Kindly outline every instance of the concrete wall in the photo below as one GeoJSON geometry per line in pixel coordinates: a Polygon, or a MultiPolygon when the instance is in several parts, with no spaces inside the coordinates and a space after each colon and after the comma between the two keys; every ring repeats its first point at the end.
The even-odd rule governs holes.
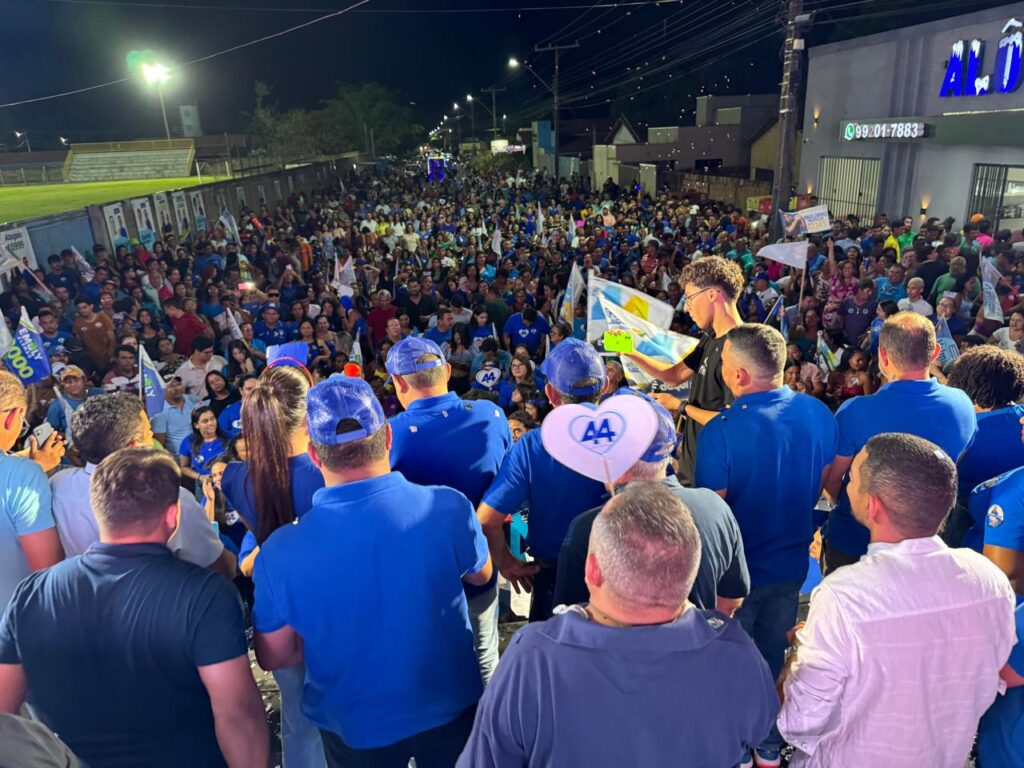
{"type": "Polygon", "coordinates": [[[802,155],[796,186],[801,191],[817,187],[820,158],[827,156],[876,158],[882,161],[877,208],[892,215],[916,214],[926,200],[930,215],[956,217],[962,222],[966,213],[972,171],[974,163],[1024,164],[1024,87],[1010,94],[940,98],[940,90],[953,44],[960,40],[979,39],[985,43],[981,74],[992,74],[1004,23],[1011,18],[1024,18],[1024,7],[1019,3],[810,49],[804,117],[802,155]],[[915,140],[843,140],[842,122],[916,117],[930,126],[931,136],[915,140]]]}
{"type": "MultiPolygon", "coordinates": [[[[778,140],[778,121],[751,143],[750,150],[750,178],[755,180],[757,168],[773,170],[775,166],[778,140]]],[[[800,159],[802,148],[802,132],[798,131],[794,151],[792,167],[792,178],[799,178],[800,159]]]]}

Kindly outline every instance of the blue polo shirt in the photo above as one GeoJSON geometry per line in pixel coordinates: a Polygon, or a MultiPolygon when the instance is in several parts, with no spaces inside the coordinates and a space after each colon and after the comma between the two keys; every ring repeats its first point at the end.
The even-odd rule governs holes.
{"type": "MultiPolygon", "coordinates": [[[[956,461],[971,444],[978,428],[971,399],[962,391],[941,384],[933,379],[909,381],[896,381],[885,384],[874,395],[854,397],[843,403],[836,413],[838,428],[837,456],[853,458],[875,435],[890,432],[913,434],[935,443],[956,461]]],[[[828,545],[848,555],[860,556],[866,553],[869,536],[868,530],[853,518],[846,490],[848,475],[844,480],[837,507],[831,512],[825,526],[825,540],[828,545]]]]}
{"type": "Polygon", "coordinates": [[[986,544],[1024,553],[1024,466],[986,481],[978,485],[969,496],[968,507],[973,526],[965,533],[962,545],[981,553],[986,544]]]}
{"type": "Polygon", "coordinates": [[[807,575],[809,546],[814,533],[813,510],[821,494],[823,470],[835,459],[837,436],[836,421],[826,405],[814,398],[783,387],[769,391],[744,395],[705,425],[698,435],[696,457],[696,485],[716,491],[727,489],[726,499],[740,526],[751,582],[754,586],[803,581],[807,575]]]}
{"type": "Polygon", "coordinates": [[[253,618],[256,631],[267,634],[288,625],[303,638],[306,676],[302,710],[318,727],[336,733],[353,749],[376,749],[450,722],[479,699],[482,687],[461,577],[480,570],[487,563],[488,549],[474,509],[464,495],[450,488],[417,486],[395,471],[385,475],[319,490],[301,524],[280,527],[264,543],[254,565],[255,599],[253,618]]]}
{"type": "MultiPolygon", "coordinates": [[[[978,744],[979,764],[987,768],[1018,768],[1024,764],[1024,685],[1008,689],[1004,695],[998,696],[979,723],[978,744]]],[[[1024,621],[1024,606],[1018,605],[1015,615],[1017,644],[1013,647],[1007,663],[1018,675],[1024,675],[1024,621]]]]}
{"type": "Polygon", "coordinates": [[[393,440],[390,455],[392,469],[402,473],[406,479],[418,485],[443,485],[461,491],[476,508],[495,478],[513,442],[508,422],[500,408],[487,401],[465,401],[453,392],[436,397],[422,398],[410,403],[406,410],[390,418],[393,440]]]}
{"type": "Polygon", "coordinates": [[[974,441],[958,463],[958,478],[959,496],[965,499],[978,484],[1016,468],[1024,466],[1024,443],[1021,439],[1021,427],[1020,420],[1024,415],[1024,406],[1013,405],[1008,407],[975,414],[978,430],[974,441]]]}
{"type": "Polygon", "coordinates": [[[622,629],[595,624],[574,609],[545,621],[526,625],[512,638],[480,703],[471,736],[456,766],[462,768],[485,766],[734,766],[768,735],[780,706],[769,668],[739,623],[716,613],[690,608],[678,620],[660,625],[622,629]],[[596,734],[614,734],[614,738],[601,738],[596,734]]]}
{"type": "Polygon", "coordinates": [[[584,511],[603,504],[606,494],[604,484],[579,474],[558,462],[547,453],[542,444],[540,430],[531,430],[517,441],[503,462],[495,480],[484,496],[482,501],[503,514],[512,514],[526,507],[529,512],[528,544],[534,556],[553,561],[558,559],[561,545],[573,520],[584,511]]]}
{"type": "Polygon", "coordinates": [[[539,314],[532,324],[528,325],[524,322],[521,313],[515,313],[506,321],[503,331],[510,339],[510,344],[512,348],[520,344],[526,346],[532,355],[537,352],[550,330],[549,324],[539,314]]]}

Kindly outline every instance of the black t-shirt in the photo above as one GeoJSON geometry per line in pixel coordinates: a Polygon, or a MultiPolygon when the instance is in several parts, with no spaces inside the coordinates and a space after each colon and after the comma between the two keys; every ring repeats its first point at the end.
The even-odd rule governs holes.
{"type": "Polygon", "coordinates": [[[925,284],[923,295],[926,299],[930,296],[934,284],[940,276],[948,272],[948,266],[943,260],[930,260],[916,267],[914,271],[914,277],[919,277],[923,279],[925,284]]]}
{"type": "MultiPolygon", "coordinates": [[[[689,403],[704,410],[721,411],[733,400],[733,396],[725,385],[721,370],[722,352],[727,334],[717,338],[710,330],[700,341],[695,349],[684,359],[685,365],[696,372],[690,380],[689,403]]],[[[685,418],[683,428],[683,437],[680,450],[678,476],[683,486],[692,487],[695,481],[696,444],[698,435],[702,425],[690,418],[685,418]]]]}
{"type": "Polygon", "coordinates": [[[411,325],[417,327],[421,332],[426,329],[429,317],[437,311],[437,302],[430,296],[421,293],[418,302],[413,302],[408,296],[401,302],[400,306],[408,312],[411,325]]]}
{"type": "Polygon", "coordinates": [[[234,659],[247,653],[241,602],[235,589],[223,577],[174,558],[167,547],[156,544],[99,545],[95,544],[83,555],[29,576],[17,589],[0,628],[0,664],[22,664],[29,683],[33,706],[43,720],[86,764],[108,768],[209,768],[226,766],[216,738],[210,700],[196,668],[234,659]]]}

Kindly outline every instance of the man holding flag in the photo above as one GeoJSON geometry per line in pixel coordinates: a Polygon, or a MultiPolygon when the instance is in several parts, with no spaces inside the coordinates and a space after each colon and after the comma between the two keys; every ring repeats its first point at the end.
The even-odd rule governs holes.
{"type": "Polygon", "coordinates": [[[696,260],[683,269],[680,280],[684,290],[686,311],[705,334],[693,351],[674,366],[655,360],[637,351],[626,356],[646,373],[672,386],[677,386],[690,382],[690,396],[686,403],[670,395],[658,394],[655,399],[670,410],[682,409],[686,416],[679,458],[678,478],[685,486],[692,487],[695,481],[696,441],[701,428],[733,399],[723,380],[721,368],[722,352],[727,334],[743,322],[735,303],[744,288],[743,273],[738,265],[719,256],[710,256],[696,260]]]}

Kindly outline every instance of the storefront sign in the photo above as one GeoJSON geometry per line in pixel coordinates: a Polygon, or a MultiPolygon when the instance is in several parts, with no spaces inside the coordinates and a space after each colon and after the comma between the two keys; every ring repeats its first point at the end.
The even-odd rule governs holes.
{"type": "Polygon", "coordinates": [[[995,65],[991,74],[982,75],[985,43],[979,39],[961,40],[954,42],[940,91],[940,97],[982,96],[992,93],[1008,94],[1017,90],[1021,83],[1022,53],[1022,31],[1024,24],[1016,18],[1010,18],[1003,27],[995,58],[995,65]]]}
{"type": "Polygon", "coordinates": [[[847,141],[870,139],[894,139],[903,140],[924,138],[928,127],[922,122],[901,120],[891,121],[853,122],[843,123],[842,134],[843,139],[847,141]]]}

